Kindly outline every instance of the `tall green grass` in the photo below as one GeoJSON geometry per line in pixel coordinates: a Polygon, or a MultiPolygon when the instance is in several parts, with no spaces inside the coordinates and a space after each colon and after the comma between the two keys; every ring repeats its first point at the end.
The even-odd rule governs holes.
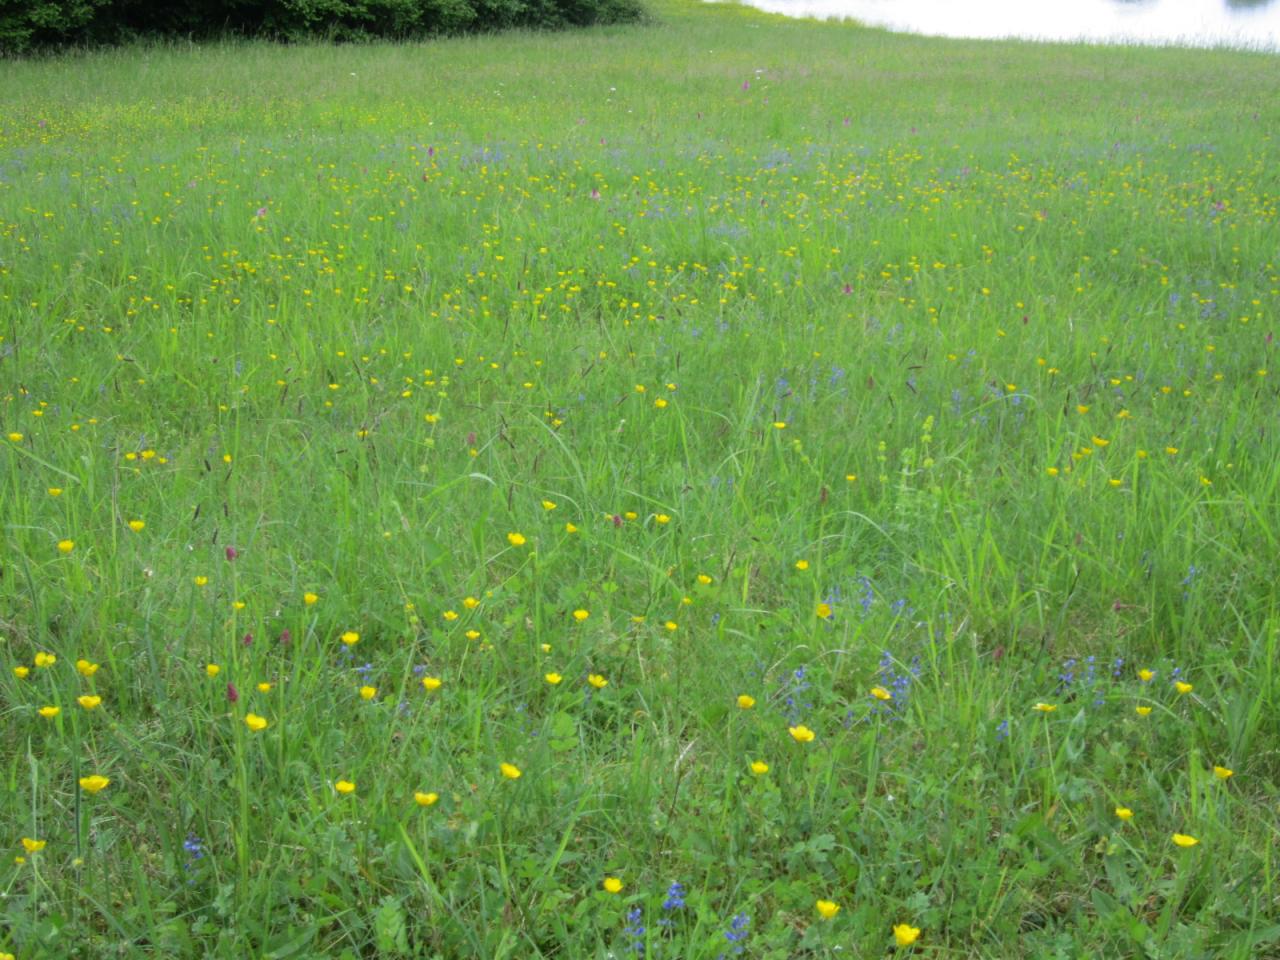
{"type": "Polygon", "coordinates": [[[930,40],[679,2],[651,26],[402,45],[153,47],[0,66],[0,619],[5,669],[2,825],[16,862],[0,868],[0,950],[21,957],[822,957],[883,955],[899,922],[922,930],[906,953],[936,957],[1257,957],[1277,955],[1277,377],[1280,72],[1265,54],[930,40]]]}

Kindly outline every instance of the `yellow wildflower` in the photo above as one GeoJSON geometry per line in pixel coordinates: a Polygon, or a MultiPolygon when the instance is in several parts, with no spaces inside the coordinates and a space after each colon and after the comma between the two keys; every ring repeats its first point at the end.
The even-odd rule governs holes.
{"type": "Polygon", "coordinates": [[[800,743],[807,743],[812,742],[815,738],[815,733],[805,725],[798,725],[797,726],[789,727],[788,731],[793,738],[800,743]]]}
{"type": "Polygon", "coordinates": [[[104,776],[97,774],[79,778],[78,782],[81,789],[90,794],[95,794],[109,785],[110,779],[104,776]]]}
{"type": "Polygon", "coordinates": [[[834,918],[841,908],[838,903],[829,900],[819,899],[815,904],[815,908],[823,920],[830,920],[834,918]]]}
{"type": "Polygon", "coordinates": [[[907,947],[914,943],[920,934],[921,930],[904,923],[893,926],[893,933],[897,946],[901,948],[907,947]]]}

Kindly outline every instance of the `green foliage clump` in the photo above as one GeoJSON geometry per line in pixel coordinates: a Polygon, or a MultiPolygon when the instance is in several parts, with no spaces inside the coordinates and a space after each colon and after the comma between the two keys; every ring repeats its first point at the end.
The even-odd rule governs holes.
{"type": "Polygon", "coordinates": [[[0,0],[0,52],[21,52],[34,47],[66,42],[70,39],[82,36],[85,30],[94,20],[99,8],[106,4],[108,0],[7,0],[0,0]]]}
{"type": "Polygon", "coordinates": [[[36,49],[115,42],[140,37],[210,37],[230,34],[292,41],[320,35],[341,41],[375,38],[407,38],[515,28],[546,29],[638,20],[641,10],[637,0],[194,0],[190,2],[135,0],[46,0],[34,3],[0,0],[0,53],[24,53],[36,49]]]}

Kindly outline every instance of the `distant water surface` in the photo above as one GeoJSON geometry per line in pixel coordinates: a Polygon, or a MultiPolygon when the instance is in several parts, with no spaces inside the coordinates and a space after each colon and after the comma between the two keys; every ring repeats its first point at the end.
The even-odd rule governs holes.
{"type": "Polygon", "coordinates": [[[745,0],[761,10],[795,16],[848,17],[870,25],[928,35],[970,38],[1017,38],[1066,41],[1116,42],[1205,46],[1222,45],[1280,51],[1280,3],[1275,0],[745,0]]]}

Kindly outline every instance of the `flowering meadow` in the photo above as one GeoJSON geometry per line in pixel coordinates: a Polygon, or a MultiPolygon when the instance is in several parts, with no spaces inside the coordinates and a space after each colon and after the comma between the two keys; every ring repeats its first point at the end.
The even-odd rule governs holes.
{"type": "Polygon", "coordinates": [[[645,25],[396,45],[151,47],[0,64],[0,840],[0,958],[879,958],[1255,958],[1280,956],[1280,346],[1280,68],[1274,54],[942,41],[667,0],[645,25]]]}

